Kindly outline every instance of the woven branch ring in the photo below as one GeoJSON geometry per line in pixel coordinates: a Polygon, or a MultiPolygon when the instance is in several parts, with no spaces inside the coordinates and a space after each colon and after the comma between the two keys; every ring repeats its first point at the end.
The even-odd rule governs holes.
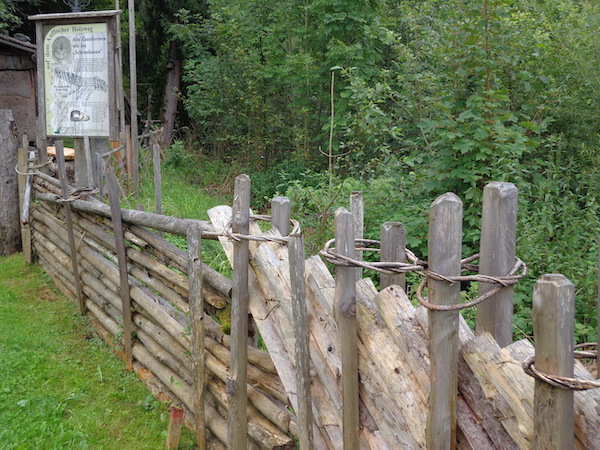
{"type": "MultiPolygon", "coordinates": [[[[506,276],[492,276],[480,274],[453,276],[444,276],[428,269],[428,263],[420,259],[409,249],[405,249],[405,255],[408,262],[368,262],[342,255],[336,252],[333,246],[335,238],[327,242],[320,254],[333,264],[349,267],[358,267],[390,275],[412,272],[416,273],[424,278],[417,290],[416,294],[417,298],[422,305],[432,310],[449,311],[458,310],[474,306],[488,299],[503,288],[514,285],[527,274],[527,265],[517,257],[514,265],[506,276]],[[435,305],[425,300],[422,294],[428,279],[446,282],[452,284],[459,282],[481,282],[495,285],[492,289],[470,302],[453,305],[435,305]]],[[[380,242],[375,240],[361,239],[356,239],[355,243],[357,251],[370,251],[379,253],[380,242]]],[[[479,253],[461,260],[461,271],[469,271],[478,272],[479,267],[471,263],[479,259],[479,253]]]]}
{"type": "MultiPolygon", "coordinates": [[[[535,366],[535,356],[531,356],[522,363],[522,368],[527,375],[551,385],[552,386],[560,389],[569,390],[576,390],[580,391],[585,390],[600,388],[600,380],[593,381],[555,375],[548,375],[538,370],[535,366]]],[[[578,355],[578,353],[583,353],[585,354],[593,352],[580,352],[574,351],[574,357],[592,357],[594,356],[578,355]]]]}

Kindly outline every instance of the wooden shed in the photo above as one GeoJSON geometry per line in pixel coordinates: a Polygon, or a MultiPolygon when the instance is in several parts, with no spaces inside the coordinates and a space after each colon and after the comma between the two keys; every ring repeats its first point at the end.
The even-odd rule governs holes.
{"type": "Polygon", "coordinates": [[[25,134],[33,139],[36,137],[37,118],[36,93],[35,87],[36,67],[35,57],[37,46],[27,41],[0,34],[0,109],[11,109],[17,126],[19,135],[25,134]]]}

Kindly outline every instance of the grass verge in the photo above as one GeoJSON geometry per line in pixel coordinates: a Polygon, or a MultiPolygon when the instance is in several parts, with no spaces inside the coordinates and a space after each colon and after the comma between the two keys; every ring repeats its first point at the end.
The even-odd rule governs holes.
{"type": "MultiPolygon", "coordinates": [[[[55,290],[48,276],[37,266],[25,266],[21,253],[0,260],[0,449],[45,449],[72,448],[143,449],[164,448],[168,423],[168,407],[154,400],[145,386],[134,374],[125,372],[123,363],[93,331],[89,321],[78,315],[76,305],[55,290]]],[[[192,434],[184,429],[181,448],[193,448],[192,434]]]]}

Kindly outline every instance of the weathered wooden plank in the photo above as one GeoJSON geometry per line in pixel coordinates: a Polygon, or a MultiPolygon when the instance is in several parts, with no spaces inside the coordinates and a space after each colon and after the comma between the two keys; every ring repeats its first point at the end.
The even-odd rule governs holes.
{"type": "MultiPolygon", "coordinates": [[[[233,287],[231,321],[231,359],[230,378],[227,384],[227,390],[229,402],[229,416],[228,433],[229,445],[234,449],[246,449],[248,445],[247,435],[248,431],[247,402],[247,347],[249,290],[248,286],[249,262],[249,244],[247,240],[234,242],[233,261],[233,287]]],[[[246,175],[239,175],[235,181],[232,226],[233,232],[249,236],[250,192],[250,178],[246,175]]]]}
{"type": "MultiPolygon", "coordinates": [[[[279,375],[292,408],[297,409],[297,392],[295,372],[292,364],[294,351],[294,341],[289,325],[292,321],[290,303],[286,299],[290,298],[289,292],[278,298],[272,291],[271,286],[277,286],[278,292],[283,293],[286,278],[283,274],[290,265],[273,257],[271,247],[265,243],[258,246],[251,243],[251,247],[256,249],[253,255],[253,264],[259,265],[263,259],[268,262],[266,267],[256,271],[252,269],[250,275],[250,309],[279,375]],[[261,252],[270,253],[263,258],[260,257],[261,252]],[[289,314],[284,311],[289,308],[289,314]]],[[[318,380],[313,380],[312,391],[314,403],[319,403],[319,407],[313,406],[313,412],[318,430],[314,432],[315,448],[333,448],[343,440],[338,422],[338,406],[333,405],[328,391],[324,391],[323,386],[318,380]]],[[[225,229],[232,216],[230,206],[219,206],[207,211],[216,230],[225,229]]],[[[223,237],[220,241],[227,256],[232,262],[232,242],[228,239],[223,237]]],[[[250,230],[252,235],[262,234],[256,222],[251,222],[250,230]]],[[[317,370],[327,365],[314,363],[313,368],[317,370]]],[[[331,338],[325,333],[318,337],[324,340],[331,338]]],[[[320,352],[311,351],[311,358],[316,357],[320,352]]],[[[335,374],[329,377],[335,387],[335,374]]],[[[277,248],[286,248],[277,244],[271,244],[277,248]]],[[[325,349],[323,355],[328,355],[325,349]]],[[[311,349],[313,347],[311,335],[311,349]]]]}
{"type": "Polygon", "coordinates": [[[311,390],[309,333],[306,302],[305,263],[304,242],[301,235],[290,236],[289,247],[290,273],[290,281],[292,293],[292,303],[294,330],[294,335],[296,339],[295,359],[298,393],[298,412],[300,450],[312,450],[313,444],[312,428],[313,424],[311,390]]]}
{"type": "MultiPolygon", "coordinates": [[[[79,309],[81,314],[84,314],[84,302],[80,284],[77,251],[73,229],[73,224],[71,210],[71,205],[69,202],[65,202],[63,206],[69,242],[70,251],[70,255],[72,263],[72,271],[76,290],[79,309]]],[[[61,190],[63,199],[67,199],[68,195],[68,185],[66,175],[65,163],[63,145],[63,141],[57,141],[55,144],[58,167],[59,174],[61,182],[61,190]]]]}
{"type": "Polygon", "coordinates": [[[0,109],[0,180],[3,180],[0,184],[0,215],[0,255],[4,256],[16,253],[20,248],[20,241],[21,237],[19,215],[19,192],[17,175],[15,171],[18,161],[17,150],[19,146],[17,125],[13,116],[12,110],[8,109],[0,109]]]}
{"type": "Polygon", "coordinates": [[[206,449],[205,401],[205,370],[204,325],[204,309],[202,291],[202,264],[201,241],[201,229],[195,227],[189,229],[187,238],[189,257],[189,296],[191,339],[191,348],[193,379],[195,428],[197,447],[201,450],[206,449]]]}
{"type": "Polygon", "coordinates": [[[291,201],[286,197],[277,196],[273,198],[271,204],[271,224],[273,229],[277,229],[282,236],[287,236],[289,233],[291,213],[291,201]]]}
{"type": "MultiPolygon", "coordinates": [[[[431,311],[429,313],[429,352],[431,363],[431,389],[429,397],[427,424],[427,448],[432,449],[456,449],[456,419],[458,352],[458,311],[431,311]]],[[[454,193],[448,193],[441,196],[433,202],[430,212],[429,239],[429,268],[436,273],[447,276],[460,276],[462,233],[462,202],[454,193]]],[[[450,284],[446,282],[428,279],[429,302],[435,305],[446,305],[460,303],[460,283],[450,284]]]]}
{"type": "MultiPolygon", "coordinates": [[[[403,225],[399,222],[386,222],[381,226],[380,237],[380,260],[388,262],[406,262],[405,250],[406,242],[406,231],[403,225]]],[[[406,290],[406,274],[401,274],[393,275],[381,274],[380,279],[381,290],[395,284],[406,290]]]]}
{"type": "Polygon", "coordinates": [[[131,306],[131,300],[129,292],[128,265],[125,247],[119,197],[117,190],[117,180],[114,172],[107,174],[107,185],[112,218],[111,218],[118,264],[120,295],[122,304],[123,338],[124,351],[127,371],[131,371],[133,366],[132,345],[132,329],[131,306]]]}
{"type": "MultiPolygon", "coordinates": [[[[333,306],[334,316],[338,325],[341,345],[342,371],[342,406],[344,449],[349,450],[358,450],[359,442],[359,393],[358,370],[358,338],[356,312],[356,271],[355,267],[336,266],[336,282],[334,302],[333,306]]],[[[355,257],[353,216],[344,208],[339,208],[336,212],[335,228],[336,252],[342,255],[351,257],[355,257]]]]}
{"type": "MultiPolygon", "coordinates": [[[[351,192],[349,201],[350,209],[353,219],[354,239],[364,239],[364,202],[362,192],[358,191],[351,192]]],[[[356,268],[355,271],[357,281],[361,279],[363,271],[362,268],[356,268]]],[[[363,259],[362,251],[355,251],[355,258],[359,260],[363,259]]]]}
{"type": "MultiPolygon", "coordinates": [[[[187,228],[197,222],[201,224],[203,232],[203,239],[215,239],[214,230],[206,221],[199,221],[191,219],[186,219],[149,213],[142,211],[122,209],[122,220],[129,224],[144,226],[158,230],[176,234],[181,236],[185,236],[187,232],[187,228]]],[[[76,200],[71,203],[72,208],[83,212],[100,215],[100,216],[110,218],[110,206],[99,202],[79,200],[76,200]]],[[[57,203],[57,196],[53,194],[46,194],[38,193],[35,198],[48,202],[57,203]]]]}
{"type": "Polygon", "coordinates": [[[170,408],[169,422],[167,431],[166,446],[167,450],[177,450],[179,447],[181,435],[181,431],[183,423],[184,417],[184,409],[180,407],[175,405],[171,405],[170,408]]]}
{"type": "MultiPolygon", "coordinates": [[[[514,265],[516,250],[516,236],[517,202],[518,190],[513,183],[493,182],[484,187],[480,252],[479,273],[484,275],[497,276],[505,276],[514,265]]],[[[502,289],[485,302],[479,305],[477,309],[477,323],[476,327],[478,335],[487,331],[494,336],[502,348],[512,342],[513,320],[513,287],[509,286],[502,289]]],[[[479,285],[479,295],[483,295],[496,286],[482,281],[479,285]]]]}
{"type": "MultiPolygon", "coordinates": [[[[535,365],[540,372],[556,376],[573,377],[574,325],[574,286],[565,276],[557,274],[548,274],[541,277],[535,284],[533,298],[532,313],[536,346],[535,365]]],[[[572,390],[559,389],[536,379],[534,395],[534,434],[533,449],[542,449],[552,448],[563,449],[574,447],[574,399],[572,390]]]]}
{"type": "Polygon", "coordinates": [[[29,222],[29,216],[31,201],[33,176],[20,175],[28,172],[28,155],[29,153],[27,136],[23,136],[23,146],[18,149],[18,169],[20,173],[18,177],[19,194],[20,200],[19,200],[21,215],[21,240],[24,259],[27,264],[31,264],[33,260],[31,241],[31,228],[29,222]]]}

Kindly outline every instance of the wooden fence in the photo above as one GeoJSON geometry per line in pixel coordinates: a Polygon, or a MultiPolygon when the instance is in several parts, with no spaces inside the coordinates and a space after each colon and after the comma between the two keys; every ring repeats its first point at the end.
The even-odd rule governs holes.
{"type": "MultiPolygon", "coordinates": [[[[155,392],[185,408],[187,424],[195,428],[200,448],[304,448],[308,449],[529,448],[600,448],[600,391],[564,391],[526,375],[520,364],[535,353],[530,341],[512,342],[512,288],[506,276],[515,265],[516,188],[508,183],[491,183],[485,190],[479,275],[490,276],[481,283],[480,295],[495,294],[478,308],[476,336],[453,305],[460,303],[460,269],[472,261],[461,261],[462,203],[453,193],[442,196],[432,203],[429,239],[429,265],[417,260],[405,262],[404,230],[399,223],[384,223],[379,244],[382,264],[367,263],[354,252],[375,243],[360,239],[361,202],[355,198],[351,213],[342,208],[336,212],[335,240],[323,254],[336,263],[334,277],[320,256],[305,258],[301,233],[290,225],[289,200],[274,198],[271,225],[265,232],[249,211],[250,181],[245,175],[237,178],[233,206],[219,206],[208,211],[210,222],[169,217],[119,208],[114,176],[106,177],[111,206],[70,187],[50,175],[36,172],[32,178],[36,201],[27,206],[34,254],[62,291],[77,300],[98,331],[155,392]],[[218,238],[233,268],[232,281],[202,263],[202,241],[218,238]],[[406,269],[425,274],[429,292],[423,306],[414,307],[404,291],[406,269]],[[231,335],[224,333],[212,317],[230,304],[232,310],[231,335]],[[359,278],[360,267],[369,265],[382,272],[379,292],[370,278],[359,278]],[[188,251],[173,246],[155,232],[165,232],[187,237],[188,251]],[[255,347],[248,329],[258,330],[268,352],[255,347]],[[495,288],[493,278],[507,285],[495,288]]],[[[537,282],[533,298],[538,371],[593,381],[587,369],[573,359],[573,286],[561,275],[546,275],[537,282]]]]}

